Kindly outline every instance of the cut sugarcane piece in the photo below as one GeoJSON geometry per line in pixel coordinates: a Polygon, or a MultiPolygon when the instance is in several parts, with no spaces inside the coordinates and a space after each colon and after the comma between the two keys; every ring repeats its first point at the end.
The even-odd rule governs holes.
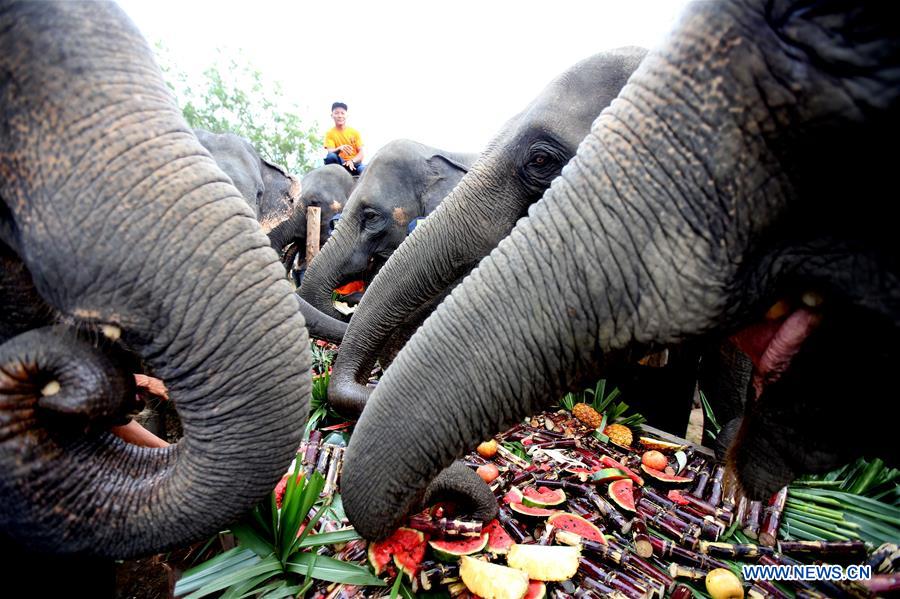
{"type": "Polygon", "coordinates": [[[578,570],[580,552],[577,547],[565,546],[551,546],[514,544],[509,550],[506,560],[510,567],[521,570],[526,573],[530,579],[543,581],[561,581],[571,579],[578,570]]]}
{"type": "Polygon", "coordinates": [[[460,577],[468,590],[478,596],[487,599],[522,599],[528,590],[529,582],[528,574],[521,570],[476,559],[470,556],[462,556],[460,567],[460,577]]]}

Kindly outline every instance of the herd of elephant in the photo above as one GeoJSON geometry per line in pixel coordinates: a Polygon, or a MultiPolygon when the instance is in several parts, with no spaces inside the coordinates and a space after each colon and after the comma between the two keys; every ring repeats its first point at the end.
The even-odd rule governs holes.
{"type": "Polygon", "coordinates": [[[342,343],[327,395],[336,410],[356,420],[340,485],[347,517],[364,538],[382,538],[436,489],[462,491],[485,517],[493,497],[454,461],[489,437],[610,372],[646,399],[640,408],[651,420],[667,410],[683,417],[697,380],[731,423],[725,455],[734,484],[753,497],[766,497],[802,473],[823,472],[862,454],[899,462],[891,411],[892,368],[900,361],[900,240],[889,212],[893,156],[886,150],[900,133],[900,23],[892,3],[725,0],[692,3],[661,46],[650,51],[632,47],[602,52],[570,67],[503,125],[481,154],[453,153],[403,139],[382,147],[358,181],[337,165],[314,169],[300,181],[264,160],[241,137],[190,130],[180,114],[143,38],[115,4],[0,0],[0,538],[38,551],[122,558],[163,551],[220,531],[270,492],[295,455],[308,413],[311,384],[308,334],[342,343]],[[139,448],[109,432],[135,409],[135,372],[163,379],[183,425],[184,438],[166,448],[139,448]],[[309,265],[297,290],[283,267],[305,243],[306,208],[322,208],[321,252],[309,265]],[[360,279],[368,286],[350,322],[331,305],[334,289],[360,279]],[[638,357],[667,348],[675,359],[662,370],[633,366],[638,357]],[[376,359],[387,369],[376,387],[365,385],[376,359]],[[661,383],[645,387],[631,380],[659,376],[661,383]]]}

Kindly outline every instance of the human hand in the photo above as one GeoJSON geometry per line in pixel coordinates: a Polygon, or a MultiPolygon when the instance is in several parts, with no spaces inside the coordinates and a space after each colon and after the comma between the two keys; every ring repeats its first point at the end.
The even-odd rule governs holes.
{"type": "Polygon", "coordinates": [[[345,161],[344,162],[344,166],[351,170],[351,171],[355,171],[356,169],[356,164],[351,160],[347,160],[345,161]]]}
{"type": "Polygon", "coordinates": [[[343,144],[345,145],[341,145],[338,149],[339,152],[343,151],[348,153],[352,151],[352,147],[348,144],[343,144]]]}

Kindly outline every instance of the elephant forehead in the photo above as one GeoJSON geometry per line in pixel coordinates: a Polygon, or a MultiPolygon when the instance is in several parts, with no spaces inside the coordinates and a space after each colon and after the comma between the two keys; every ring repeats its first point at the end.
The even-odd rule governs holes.
{"type": "Polygon", "coordinates": [[[404,208],[400,207],[395,207],[392,212],[392,218],[398,225],[402,226],[406,226],[410,220],[410,217],[408,213],[404,208]]]}

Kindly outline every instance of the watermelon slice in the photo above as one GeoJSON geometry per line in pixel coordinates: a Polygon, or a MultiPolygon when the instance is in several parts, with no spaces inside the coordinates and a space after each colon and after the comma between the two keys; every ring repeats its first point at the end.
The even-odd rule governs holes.
{"type": "Polygon", "coordinates": [[[557,512],[554,510],[544,508],[528,506],[517,502],[513,502],[509,504],[511,509],[519,514],[530,517],[539,518],[545,518],[551,516],[557,512]]]}
{"type": "Polygon", "coordinates": [[[515,503],[522,503],[524,498],[522,491],[516,486],[512,486],[506,494],[503,499],[504,503],[508,504],[515,503]]]}
{"type": "Polygon", "coordinates": [[[459,540],[437,540],[429,541],[429,544],[434,551],[436,557],[443,561],[456,562],[462,555],[470,555],[482,551],[488,543],[489,537],[488,533],[484,532],[479,537],[469,537],[459,540]]]}
{"type": "Polygon", "coordinates": [[[633,493],[633,482],[630,478],[609,483],[608,491],[610,496],[616,504],[625,510],[632,512],[636,512],[633,493]]]}
{"type": "Polygon", "coordinates": [[[424,556],[426,545],[426,538],[423,532],[409,528],[400,527],[389,537],[381,541],[370,543],[368,549],[368,558],[373,567],[376,575],[382,574],[386,569],[392,558],[395,564],[410,577],[414,576],[424,556]]]}
{"type": "Polygon", "coordinates": [[[559,530],[570,532],[578,535],[583,538],[601,543],[606,545],[606,540],[598,527],[587,520],[575,514],[563,512],[552,515],[548,520],[548,524],[559,530]]]}
{"type": "Polygon", "coordinates": [[[546,595],[546,586],[544,582],[534,580],[530,580],[526,593],[523,599],[543,599],[546,595]]]}
{"type": "Polygon", "coordinates": [[[494,519],[483,528],[483,532],[488,534],[487,550],[491,553],[496,554],[505,554],[514,541],[505,530],[497,519],[494,519]]]}
{"type": "Polygon", "coordinates": [[[526,487],[523,491],[523,499],[522,503],[530,507],[537,507],[544,508],[550,506],[560,505],[566,501],[566,497],[565,492],[561,489],[551,489],[542,486],[536,489],[532,487],[526,487]]]}
{"type": "Polygon", "coordinates": [[[601,463],[605,466],[621,470],[627,474],[636,485],[643,486],[645,481],[633,471],[614,459],[608,456],[601,456],[601,463]]]}
{"type": "Polygon", "coordinates": [[[647,467],[646,465],[642,464],[641,467],[644,472],[655,479],[670,484],[682,484],[692,482],[694,478],[685,477],[667,473],[662,471],[647,467]]]}
{"type": "Polygon", "coordinates": [[[592,481],[599,483],[606,483],[627,478],[630,478],[629,474],[624,471],[617,468],[605,468],[598,471],[592,475],[592,481]]]}
{"type": "Polygon", "coordinates": [[[679,505],[690,505],[689,501],[685,499],[682,495],[680,491],[672,489],[667,494],[667,498],[679,505]]]}

